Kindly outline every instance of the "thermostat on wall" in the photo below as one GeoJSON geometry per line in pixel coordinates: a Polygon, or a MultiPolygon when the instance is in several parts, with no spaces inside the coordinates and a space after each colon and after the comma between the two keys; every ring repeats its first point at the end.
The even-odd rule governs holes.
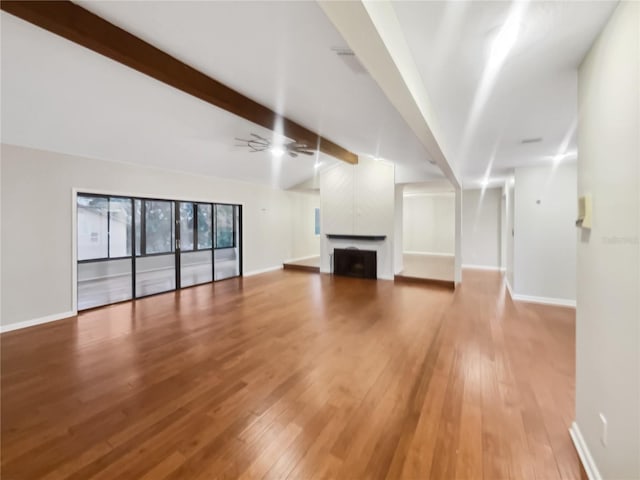
{"type": "Polygon", "coordinates": [[[578,218],[576,221],[576,226],[587,229],[591,229],[592,223],[592,206],[591,195],[585,195],[578,198],[578,218]]]}

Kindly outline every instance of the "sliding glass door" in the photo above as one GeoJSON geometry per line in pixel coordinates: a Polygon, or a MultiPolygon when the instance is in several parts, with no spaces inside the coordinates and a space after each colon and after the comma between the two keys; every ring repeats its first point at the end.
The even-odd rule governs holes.
{"type": "Polygon", "coordinates": [[[241,275],[241,205],[232,205],[85,194],[77,194],[77,233],[78,309],[81,310],[132,299],[241,275]]]}
{"type": "Polygon", "coordinates": [[[149,200],[135,199],[136,213],[136,233],[137,240],[135,266],[135,296],[139,297],[174,290],[176,286],[176,253],[175,218],[175,202],[162,200],[149,200]]]}
{"type": "Polygon", "coordinates": [[[238,236],[240,221],[240,206],[236,205],[222,204],[215,204],[215,211],[215,279],[219,280],[234,277],[240,275],[241,256],[238,236]]]}
{"type": "Polygon", "coordinates": [[[126,300],[133,298],[132,287],[133,274],[131,257],[132,235],[132,204],[130,199],[114,197],[82,195],[77,198],[77,268],[78,290],[78,310],[126,300]]]}
{"type": "Polygon", "coordinates": [[[180,269],[180,286],[184,287],[211,282],[213,278],[213,256],[212,240],[213,236],[212,205],[199,203],[179,202],[179,236],[180,255],[179,259],[180,269]]]}

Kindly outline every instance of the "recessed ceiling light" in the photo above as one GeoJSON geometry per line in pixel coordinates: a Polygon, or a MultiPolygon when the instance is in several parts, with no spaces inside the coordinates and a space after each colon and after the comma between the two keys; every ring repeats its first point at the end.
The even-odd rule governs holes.
{"type": "Polygon", "coordinates": [[[577,152],[575,151],[570,151],[562,154],[558,154],[550,158],[552,158],[555,164],[565,160],[573,159],[577,158],[577,152]]]}
{"type": "Polygon", "coordinates": [[[495,64],[500,65],[513,47],[517,39],[520,27],[519,22],[508,20],[499,31],[492,44],[490,56],[490,61],[495,64]]]}
{"type": "Polygon", "coordinates": [[[527,1],[521,1],[513,4],[505,21],[500,28],[493,40],[490,51],[489,64],[493,69],[498,70],[516,43],[521,27],[521,20],[527,5],[527,1]]]}
{"type": "Polygon", "coordinates": [[[271,153],[274,157],[278,158],[283,156],[285,152],[283,148],[279,147],[274,147],[270,149],[271,153]]]}

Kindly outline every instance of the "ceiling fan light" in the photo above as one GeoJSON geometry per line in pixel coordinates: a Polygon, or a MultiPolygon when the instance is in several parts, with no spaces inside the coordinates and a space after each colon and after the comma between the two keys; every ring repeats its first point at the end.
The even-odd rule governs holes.
{"type": "Polygon", "coordinates": [[[281,147],[276,146],[271,148],[271,153],[274,157],[278,158],[283,156],[285,152],[283,148],[281,147]]]}

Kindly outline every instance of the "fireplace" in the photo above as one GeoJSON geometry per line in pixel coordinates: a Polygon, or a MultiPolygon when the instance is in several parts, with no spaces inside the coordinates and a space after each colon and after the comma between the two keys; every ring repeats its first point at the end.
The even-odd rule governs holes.
{"type": "Polygon", "coordinates": [[[335,248],[333,252],[333,265],[334,267],[333,274],[353,277],[377,279],[377,255],[376,251],[368,250],[362,250],[355,248],[347,248],[343,249],[335,248]]]}

